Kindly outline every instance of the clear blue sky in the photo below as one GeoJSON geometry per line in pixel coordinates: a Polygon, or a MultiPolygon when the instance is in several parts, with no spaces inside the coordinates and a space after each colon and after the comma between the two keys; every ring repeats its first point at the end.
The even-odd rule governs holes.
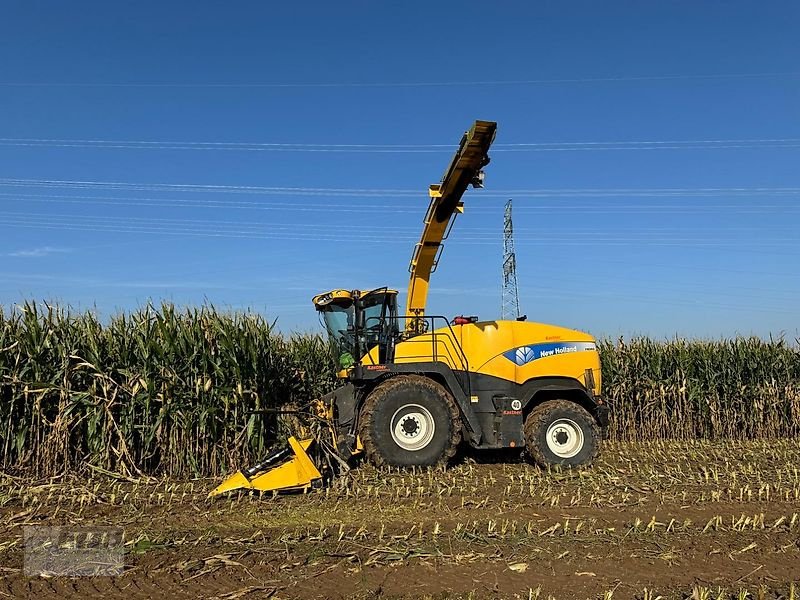
{"type": "Polygon", "coordinates": [[[331,287],[407,286],[407,266],[427,203],[426,185],[438,181],[462,132],[476,118],[499,121],[499,133],[483,191],[470,192],[432,284],[429,312],[497,318],[500,309],[503,203],[513,196],[521,305],[531,319],[579,328],[603,335],[712,336],[798,332],[800,189],[800,6],[795,2],[555,2],[515,3],[431,2],[378,3],[42,2],[6,0],[0,20],[0,250],[0,304],[43,298],[108,313],[163,299],[257,310],[276,318],[285,332],[318,327],[310,296],[331,287]]]}

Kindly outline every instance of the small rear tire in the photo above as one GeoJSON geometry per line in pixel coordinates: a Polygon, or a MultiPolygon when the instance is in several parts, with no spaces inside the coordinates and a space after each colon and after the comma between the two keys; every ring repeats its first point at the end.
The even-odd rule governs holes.
{"type": "Polygon", "coordinates": [[[400,375],[391,378],[378,386],[369,394],[360,413],[359,434],[368,460],[377,466],[387,465],[400,467],[419,466],[431,466],[447,463],[454,455],[461,439],[460,415],[454,400],[448,391],[436,382],[424,376],[412,375],[400,375]]]}
{"type": "Polygon", "coordinates": [[[568,400],[551,400],[536,406],[527,417],[524,424],[524,429],[527,451],[534,461],[541,467],[556,466],[582,467],[590,465],[598,455],[601,435],[597,422],[588,411],[576,403],[568,400]]]}

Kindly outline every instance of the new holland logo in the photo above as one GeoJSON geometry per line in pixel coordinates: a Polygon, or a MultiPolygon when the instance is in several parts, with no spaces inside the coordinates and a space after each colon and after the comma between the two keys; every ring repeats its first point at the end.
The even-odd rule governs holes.
{"type": "Polygon", "coordinates": [[[517,348],[514,354],[514,362],[520,366],[525,364],[535,359],[535,355],[533,350],[528,346],[522,346],[524,347],[517,348]]]}
{"type": "Polygon", "coordinates": [[[502,354],[508,359],[515,363],[518,366],[522,366],[536,360],[544,358],[577,352],[588,351],[595,351],[597,346],[592,342],[556,342],[522,346],[508,351],[502,354]]]}

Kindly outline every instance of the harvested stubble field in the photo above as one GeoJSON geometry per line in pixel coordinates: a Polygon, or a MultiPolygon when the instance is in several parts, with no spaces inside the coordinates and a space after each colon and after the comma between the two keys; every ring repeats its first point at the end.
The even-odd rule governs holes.
{"type": "Polygon", "coordinates": [[[107,477],[31,481],[8,477],[2,482],[0,544],[0,596],[218,598],[613,598],[796,598],[800,570],[800,449],[794,440],[684,442],[608,442],[596,466],[586,471],[543,471],[506,453],[490,463],[485,455],[464,458],[448,471],[377,471],[367,465],[353,471],[334,487],[303,495],[273,497],[241,494],[213,502],[204,497],[214,481],[205,478],[185,481],[107,477]],[[116,577],[80,578],[27,578],[23,576],[22,525],[122,525],[126,538],[126,573],[116,577]]]}

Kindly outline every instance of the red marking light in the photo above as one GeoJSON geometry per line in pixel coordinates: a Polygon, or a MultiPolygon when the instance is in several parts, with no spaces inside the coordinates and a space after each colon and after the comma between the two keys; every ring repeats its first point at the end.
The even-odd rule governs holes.
{"type": "Polygon", "coordinates": [[[472,323],[476,323],[479,317],[475,316],[466,317],[461,315],[454,317],[452,324],[455,325],[464,325],[472,323]]]}

